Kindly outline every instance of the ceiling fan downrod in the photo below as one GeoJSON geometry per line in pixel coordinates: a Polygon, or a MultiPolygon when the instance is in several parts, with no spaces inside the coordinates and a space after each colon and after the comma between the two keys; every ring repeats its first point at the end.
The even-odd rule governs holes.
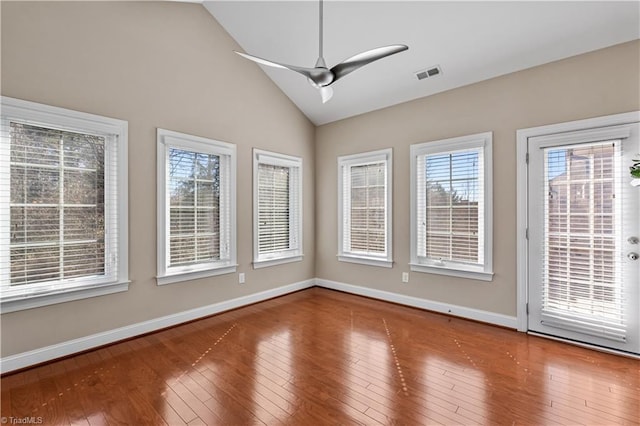
{"type": "Polygon", "coordinates": [[[323,57],[323,6],[323,0],[319,0],[319,56],[315,66],[320,67],[327,68],[325,61],[323,57]]]}

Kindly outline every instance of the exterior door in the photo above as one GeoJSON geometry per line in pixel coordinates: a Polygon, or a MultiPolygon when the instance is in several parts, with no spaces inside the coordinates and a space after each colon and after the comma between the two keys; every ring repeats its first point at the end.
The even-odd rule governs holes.
{"type": "Polygon", "coordinates": [[[528,210],[529,254],[528,263],[528,330],[535,332],[640,355],[640,329],[639,325],[640,297],[640,262],[637,258],[640,253],[640,187],[632,187],[629,169],[633,158],[640,155],[639,128],[637,123],[534,137],[528,139],[529,166],[528,171],[528,210]]]}

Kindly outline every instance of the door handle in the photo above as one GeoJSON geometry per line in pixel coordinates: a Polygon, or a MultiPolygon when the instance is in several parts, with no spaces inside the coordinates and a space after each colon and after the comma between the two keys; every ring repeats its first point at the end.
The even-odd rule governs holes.
{"type": "Polygon", "coordinates": [[[634,261],[639,259],[640,257],[640,255],[639,254],[634,252],[629,252],[627,256],[630,260],[634,261]]]}
{"type": "Polygon", "coordinates": [[[640,241],[638,237],[632,236],[627,239],[628,243],[634,245],[639,243],[640,241]]]}

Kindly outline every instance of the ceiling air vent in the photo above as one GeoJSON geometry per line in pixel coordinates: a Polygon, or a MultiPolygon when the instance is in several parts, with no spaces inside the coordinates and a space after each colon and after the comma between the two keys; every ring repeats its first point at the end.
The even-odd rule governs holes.
{"type": "Polygon", "coordinates": [[[441,74],[442,74],[441,68],[439,66],[435,66],[430,68],[416,72],[415,74],[418,80],[422,80],[428,78],[437,76],[441,74]]]}

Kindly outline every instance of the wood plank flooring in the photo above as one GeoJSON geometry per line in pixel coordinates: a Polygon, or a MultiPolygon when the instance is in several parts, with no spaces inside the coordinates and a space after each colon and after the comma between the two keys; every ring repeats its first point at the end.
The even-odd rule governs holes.
{"type": "Polygon", "coordinates": [[[1,417],[8,425],[24,419],[48,425],[163,425],[326,425],[429,424],[462,425],[470,424],[637,425],[640,421],[640,361],[602,353],[522,334],[517,332],[324,289],[313,288],[6,376],[1,381],[1,417]]]}

